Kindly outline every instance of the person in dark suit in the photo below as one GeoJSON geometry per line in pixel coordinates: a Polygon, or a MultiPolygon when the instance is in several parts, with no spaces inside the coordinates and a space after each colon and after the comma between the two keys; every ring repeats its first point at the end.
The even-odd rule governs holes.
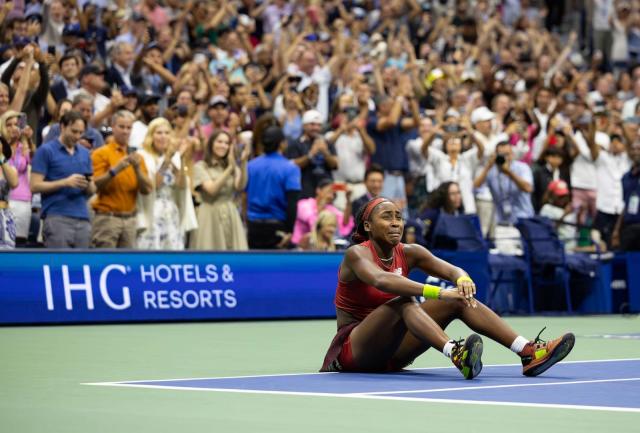
{"type": "Polygon", "coordinates": [[[367,193],[354,200],[352,204],[352,209],[355,215],[359,211],[362,206],[380,195],[382,191],[384,180],[384,171],[382,167],[374,163],[366,170],[365,175],[364,182],[367,189],[367,193]]]}
{"type": "Polygon", "coordinates": [[[120,88],[127,86],[128,87],[134,87],[134,79],[133,68],[135,57],[135,52],[133,46],[126,42],[117,42],[114,47],[112,54],[113,64],[107,69],[105,78],[111,88],[112,87],[116,86],[120,88]]]}
{"type": "Polygon", "coordinates": [[[78,89],[80,87],[79,74],[80,72],[79,61],[77,57],[71,54],[65,54],[59,61],[60,76],[50,88],[51,93],[57,103],[64,99],[69,99],[69,93],[74,90],[78,89]]]}

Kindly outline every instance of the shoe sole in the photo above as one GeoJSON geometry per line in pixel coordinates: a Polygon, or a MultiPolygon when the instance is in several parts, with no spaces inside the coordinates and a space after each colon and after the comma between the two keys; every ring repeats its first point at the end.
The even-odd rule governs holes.
{"type": "Polygon", "coordinates": [[[564,359],[571,351],[575,343],[575,337],[573,333],[569,333],[564,335],[560,343],[555,348],[547,360],[540,364],[523,373],[526,376],[533,377],[541,374],[558,362],[564,359]]]}
{"type": "Polygon", "coordinates": [[[464,347],[468,350],[466,358],[463,361],[463,367],[462,372],[465,379],[470,380],[479,375],[482,369],[483,365],[481,361],[481,358],[483,350],[483,342],[480,336],[476,334],[472,334],[466,339],[464,347]]]}

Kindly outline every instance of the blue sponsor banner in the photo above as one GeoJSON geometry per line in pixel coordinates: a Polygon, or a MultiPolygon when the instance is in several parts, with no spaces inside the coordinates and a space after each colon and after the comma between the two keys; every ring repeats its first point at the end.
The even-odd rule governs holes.
{"type": "MultiPolygon", "coordinates": [[[[150,321],[336,317],[333,301],[342,253],[301,253],[297,252],[259,253],[203,253],[191,252],[169,253],[87,251],[83,252],[5,252],[0,255],[0,324],[36,323],[76,323],[150,321]]],[[[482,289],[486,283],[486,258],[474,253],[458,253],[448,259],[467,270],[482,289]]],[[[423,274],[413,273],[412,278],[422,281],[427,277],[423,274]]]]}

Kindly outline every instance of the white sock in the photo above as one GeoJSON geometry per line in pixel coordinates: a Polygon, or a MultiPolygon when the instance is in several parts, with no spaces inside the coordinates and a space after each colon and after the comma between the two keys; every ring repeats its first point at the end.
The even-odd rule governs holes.
{"type": "Polygon", "coordinates": [[[518,336],[513,342],[510,348],[510,350],[517,354],[520,353],[529,342],[527,339],[521,336],[518,336]]]}
{"type": "Polygon", "coordinates": [[[453,347],[454,349],[454,344],[453,340],[451,340],[446,343],[445,344],[442,350],[442,352],[447,358],[451,358],[451,354],[453,347]]]}

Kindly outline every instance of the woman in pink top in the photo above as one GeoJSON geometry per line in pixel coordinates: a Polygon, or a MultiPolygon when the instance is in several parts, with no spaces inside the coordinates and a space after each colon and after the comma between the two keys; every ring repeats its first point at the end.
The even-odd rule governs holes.
{"type": "Polygon", "coordinates": [[[15,218],[16,230],[16,245],[19,246],[25,244],[28,237],[29,228],[31,220],[31,194],[29,182],[29,169],[31,161],[32,149],[30,143],[29,132],[32,136],[33,132],[26,124],[20,126],[20,119],[24,114],[13,111],[8,111],[0,117],[0,133],[5,140],[10,144],[12,151],[12,156],[8,163],[15,168],[18,174],[19,180],[18,186],[11,190],[9,197],[9,206],[15,218]]]}
{"type": "Polygon", "coordinates": [[[292,239],[293,244],[299,244],[305,234],[311,232],[321,211],[326,210],[336,215],[338,222],[338,228],[337,232],[339,236],[346,237],[351,233],[354,226],[354,221],[351,212],[351,206],[350,191],[346,190],[347,202],[344,213],[339,210],[332,204],[335,197],[335,188],[340,186],[333,183],[331,179],[321,179],[316,188],[316,196],[310,198],[299,200],[297,206],[297,214],[292,239]]]}

